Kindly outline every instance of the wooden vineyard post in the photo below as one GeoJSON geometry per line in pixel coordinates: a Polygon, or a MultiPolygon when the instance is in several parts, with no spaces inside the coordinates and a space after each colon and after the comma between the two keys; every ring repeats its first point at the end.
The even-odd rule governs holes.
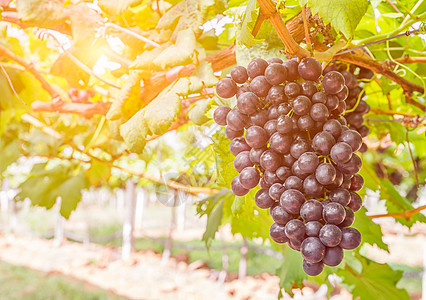
{"type": "Polygon", "coordinates": [[[173,234],[176,224],[176,206],[178,194],[178,190],[174,190],[172,191],[173,195],[173,204],[171,208],[171,218],[168,237],[166,242],[164,251],[163,251],[161,263],[163,265],[167,264],[171,255],[172,250],[173,238],[173,234]]]}
{"type": "Polygon", "coordinates": [[[122,260],[129,260],[130,256],[134,249],[134,234],[135,214],[136,198],[135,189],[135,185],[131,179],[127,179],[126,186],[125,194],[124,198],[126,211],[125,212],[125,218],[123,224],[122,237],[122,260]]]}
{"type": "Polygon", "coordinates": [[[61,215],[60,210],[62,202],[62,200],[59,196],[56,201],[56,204],[58,208],[57,217],[54,230],[54,245],[57,246],[61,246],[63,242],[64,236],[64,228],[65,218],[61,215]]]}
{"type": "Polygon", "coordinates": [[[239,264],[239,272],[238,277],[240,280],[244,280],[246,278],[247,270],[247,261],[248,247],[248,243],[246,238],[243,239],[243,244],[240,250],[241,256],[241,258],[239,264]]]}

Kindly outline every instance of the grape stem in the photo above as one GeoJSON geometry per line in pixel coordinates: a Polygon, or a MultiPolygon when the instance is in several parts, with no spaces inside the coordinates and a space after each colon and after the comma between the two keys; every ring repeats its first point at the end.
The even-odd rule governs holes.
{"type": "Polygon", "coordinates": [[[426,209],[426,205],[424,205],[414,209],[396,213],[391,213],[383,214],[371,215],[367,216],[371,219],[388,217],[399,218],[409,219],[414,215],[420,212],[425,209],[426,209]]]}
{"type": "Polygon", "coordinates": [[[307,21],[306,10],[306,6],[305,4],[302,8],[302,14],[304,26],[305,33],[305,37],[308,51],[312,51],[312,47],[310,38],[309,29],[309,25],[307,21]]]}
{"type": "Polygon", "coordinates": [[[413,165],[414,172],[415,174],[416,183],[418,190],[420,187],[419,182],[418,173],[415,160],[414,159],[410,144],[409,135],[409,130],[410,129],[406,128],[406,137],[407,145],[410,155],[413,165]]]}
{"type": "Polygon", "coordinates": [[[294,39],[287,28],[280,14],[276,9],[276,7],[272,0],[257,0],[258,4],[265,15],[271,22],[283,43],[284,43],[286,50],[289,54],[297,56],[299,58],[305,58],[311,56],[310,52],[300,46],[294,39]]]}

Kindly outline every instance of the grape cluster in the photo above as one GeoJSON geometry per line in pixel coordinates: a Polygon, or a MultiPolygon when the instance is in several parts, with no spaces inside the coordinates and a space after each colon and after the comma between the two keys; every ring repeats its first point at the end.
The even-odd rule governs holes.
{"type": "MultiPolygon", "coordinates": [[[[374,74],[371,70],[365,68],[335,63],[337,62],[333,62],[325,68],[323,72],[324,75],[331,71],[339,71],[344,76],[346,85],[348,89],[348,96],[346,100],[347,110],[345,117],[350,128],[356,130],[363,138],[369,135],[369,128],[364,123],[364,115],[370,111],[370,107],[363,99],[365,95],[360,84],[359,80],[363,80],[365,79],[370,80],[374,74]]],[[[364,142],[359,150],[362,154],[367,150],[367,146],[364,142]]]]}
{"type": "Polygon", "coordinates": [[[356,153],[362,146],[362,137],[357,131],[349,128],[345,119],[342,115],[346,110],[350,90],[345,83],[345,78],[339,71],[331,71],[322,76],[323,71],[320,63],[311,57],[303,60],[292,59],[284,62],[278,58],[267,60],[256,58],[249,63],[247,67],[237,66],[232,69],[230,78],[221,79],[216,86],[216,93],[223,98],[230,98],[236,96],[237,104],[234,108],[219,106],[214,113],[215,122],[226,127],[225,134],[231,140],[230,151],[235,156],[234,165],[239,174],[232,181],[231,188],[234,195],[243,196],[260,183],[260,187],[255,196],[255,203],[259,208],[268,209],[275,223],[270,228],[270,238],[278,243],[288,243],[291,248],[300,251],[304,259],[303,268],[308,275],[315,276],[321,273],[325,265],[336,266],[343,260],[343,249],[354,249],[360,245],[361,235],[357,229],[349,227],[354,223],[354,213],[362,207],[361,197],[357,193],[364,184],[363,178],[357,173],[361,169],[362,163],[360,158],[356,153]]]}

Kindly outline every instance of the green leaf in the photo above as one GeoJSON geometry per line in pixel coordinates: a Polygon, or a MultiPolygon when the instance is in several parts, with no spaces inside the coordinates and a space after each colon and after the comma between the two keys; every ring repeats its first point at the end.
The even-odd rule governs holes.
{"type": "Polygon", "coordinates": [[[203,99],[205,100],[201,100],[197,101],[188,113],[188,115],[192,122],[197,125],[202,125],[208,121],[210,120],[206,115],[207,111],[208,112],[210,108],[209,102],[210,104],[210,99],[203,99]]]}
{"type": "Polygon", "coordinates": [[[203,82],[206,87],[211,87],[215,86],[218,81],[217,77],[214,74],[211,63],[204,61],[202,61],[197,67],[191,76],[192,77],[197,77],[203,82]]]}
{"type": "Polygon", "coordinates": [[[289,293],[294,282],[298,285],[302,284],[304,280],[308,278],[307,274],[303,271],[302,262],[303,264],[303,259],[299,252],[286,247],[284,254],[284,260],[281,266],[277,269],[276,274],[280,279],[279,286],[289,293]]]}
{"type": "Polygon", "coordinates": [[[61,197],[62,201],[61,200],[61,205],[60,212],[63,217],[68,218],[73,210],[75,210],[77,206],[81,199],[81,190],[88,187],[88,182],[85,176],[84,172],[80,172],[78,175],[70,177],[63,182],[58,186],[56,191],[57,195],[61,197]]]}
{"type": "Polygon", "coordinates": [[[244,204],[246,200],[246,196],[235,196],[235,197],[232,204],[231,209],[233,215],[237,215],[238,214],[242,211],[244,204]]]}
{"type": "MultiPolygon", "coordinates": [[[[381,189],[380,188],[381,196],[387,201],[385,202],[388,213],[395,213],[402,212],[405,210],[413,210],[414,208],[410,202],[407,198],[403,198],[400,193],[396,190],[394,185],[390,181],[386,179],[382,179],[380,183],[381,189]]],[[[414,224],[419,221],[419,222],[426,223],[426,216],[420,213],[417,213],[408,219],[400,218],[396,218],[395,220],[400,223],[409,227],[410,228],[414,224]]]]}
{"type": "Polygon", "coordinates": [[[247,5],[246,8],[243,22],[241,26],[241,30],[238,32],[237,37],[237,41],[248,47],[250,47],[258,43],[262,42],[262,40],[260,39],[256,39],[252,34],[254,23],[252,22],[255,22],[257,17],[256,8],[256,0],[249,0],[247,5]]]}
{"type": "Polygon", "coordinates": [[[0,139],[0,174],[0,176],[3,171],[5,171],[8,166],[14,162],[21,156],[21,152],[20,145],[18,140],[13,140],[7,144],[6,144],[4,140],[0,139]]]}
{"type": "Polygon", "coordinates": [[[67,16],[66,15],[63,10],[63,1],[59,0],[20,0],[16,2],[16,6],[20,20],[25,23],[36,24],[41,27],[54,27],[55,25],[59,25],[65,22],[67,16]]]}
{"type": "Polygon", "coordinates": [[[128,78],[119,92],[111,106],[106,116],[108,120],[112,121],[117,120],[123,117],[128,119],[136,113],[140,108],[139,106],[141,102],[140,99],[140,92],[141,88],[140,84],[142,75],[141,71],[135,70],[131,70],[128,78]]]}
{"type": "Polygon", "coordinates": [[[74,175],[75,169],[79,167],[76,165],[66,164],[58,165],[50,169],[45,162],[33,166],[30,174],[26,181],[25,181],[19,185],[20,192],[15,197],[16,200],[23,200],[28,197],[31,201],[32,205],[42,206],[48,209],[52,207],[56,202],[57,198],[61,196],[62,202],[60,212],[65,218],[69,217],[71,212],[74,210],[81,199],[81,190],[88,187],[88,182],[85,177],[84,172],[80,172],[76,175],[74,175]]]}
{"type": "Polygon", "coordinates": [[[149,130],[146,125],[144,115],[144,109],[135,114],[132,118],[125,123],[121,125],[120,130],[120,134],[123,138],[126,144],[127,148],[131,151],[135,153],[142,153],[143,150],[146,144],[146,138],[149,132],[149,130]]]}
{"type": "Polygon", "coordinates": [[[379,264],[360,255],[358,257],[362,264],[362,271],[359,272],[347,266],[343,269],[339,269],[336,274],[343,279],[343,282],[353,294],[354,299],[358,297],[362,300],[364,299],[387,300],[398,300],[411,299],[406,290],[397,288],[396,286],[398,282],[402,277],[402,271],[394,271],[386,264],[379,264]]]}
{"type": "Polygon", "coordinates": [[[234,177],[238,175],[238,173],[235,169],[233,163],[234,157],[230,151],[228,150],[230,146],[230,140],[226,138],[225,134],[223,129],[212,136],[213,147],[215,154],[217,175],[217,179],[216,184],[220,187],[228,189],[230,188],[230,185],[234,177]]]}
{"type": "Polygon", "coordinates": [[[363,207],[362,209],[355,214],[355,220],[353,226],[354,227],[359,230],[362,236],[362,243],[367,243],[371,245],[376,245],[380,248],[389,252],[388,246],[384,243],[382,239],[383,235],[380,226],[372,221],[366,214],[367,210],[363,207]]]}
{"type": "Polygon", "coordinates": [[[99,7],[104,11],[109,14],[114,16],[120,14],[124,12],[130,7],[132,7],[138,5],[143,2],[141,1],[143,0],[122,0],[118,1],[114,0],[100,0],[98,3],[99,7]]]}
{"type": "Polygon", "coordinates": [[[175,39],[179,32],[186,29],[190,29],[192,31],[197,33],[201,32],[200,26],[205,22],[205,19],[210,7],[214,7],[216,11],[221,12],[224,7],[223,1],[205,0],[183,0],[174,6],[164,14],[161,18],[158,23],[157,28],[162,29],[168,29],[175,28],[172,38],[175,39]]]}
{"type": "Polygon", "coordinates": [[[96,160],[92,160],[91,165],[91,166],[86,172],[86,176],[89,182],[92,186],[97,186],[101,183],[103,182],[104,183],[108,181],[111,175],[111,166],[96,160]]]}
{"type": "Polygon", "coordinates": [[[154,59],[153,63],[163,69],[186,64],[192,63],[193,59],[192,60],[196,47],[196,41],[194,33],[190,28],[186,30],[180,31],[177,35],[176,44],[172,45],[164,50],[154,59]]]}
{"type": "Polygon", "coordinates": [[[369,4],[369,0],[308,0],[308,5],[311,9],[313,14],[318,13],[321,18],[323,19],[325,24],[331,23],[332,26],[337,30],[342,32],[348,39],[352,38],[355,30],[358,24],[367,11],[369,4]]]}
{"type": "Polygon", "coordinates": [[[164,95],[160,95],[151,102],[143,109],[145,121],[150,131],[154,134],[161,135],[165,133],[176,119],[179,115],[181,110],[181,100],[179,96],[171,92],[164,95]]]}
{"type": "Polygon", "coordinates": [[[207,221],[206,230],[203,235],[202,239],[205,243],[207,248],[209,248],[211,244],[211,242],[215,237],[215,235],[219,228],[222,222],[223,209],[224,199],[220,199],[209,215],[207,221]]]}
{"type": "Polygon", "coordinates": [[[159,69],[161,68],[154,63],[154,59],[159,55],[167,48],[173,45],[171,42],[167,42],[158,47],[153,49],[149,51],[146,51],[141,54],[137,56],[136,60],[128,67],[131,69],[137,69],[141,71],[142,77],[147,78],[155,71],[161,70],[159,69]]]}

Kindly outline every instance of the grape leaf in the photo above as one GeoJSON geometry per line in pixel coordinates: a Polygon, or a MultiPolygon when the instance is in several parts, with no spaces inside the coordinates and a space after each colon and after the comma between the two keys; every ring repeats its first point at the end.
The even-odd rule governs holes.
{"type": "MultiPolygon", "coordinates": [[[[380,183],[381,189],[380,188],[381,196],[386,200],[385,204],[387,209],[389,213],[395,213],[402,212],[405,210],[411,210],[415,209],[407,199],[402,197],[399,192],[395,189],[394,185],[387,179],[382,179],[380,183]]],[[[400,223],[409,227],[409,228],[418,221],[426,224],[426,218],[422,213],[418,213],[407,219],[401,218],[396,218],[395,220],[400,223]]]]}
{"type": "Polygon", "coordinates": [[[17,139],[10,142],[6,144],[6,142],[2,139],[0,139],[0,175],[7,167],[18,159],[21,155],[20,147],[19,142],[17,139]]]}
{"type": "Polygon", "coordinates": [[[61,197],[62,201],[61,200],[61,205],[60,212],[63,217],[68,218],[73,210],[75,210],[77,206],[81,199],[81,190],[87,188],[89,184],[85,176],[84,172],[79,172],[79,174],[75,176],[72,176],[68,178],[57,187],[56,194],[61,197]]]}
{"type": "Polygon", "coordinates": [[[171,92],[164,95],[160,95],[151,102],[143,109],[144,113],[144,117],[147,125],[150,131],[154,134],[160,135],[164,134],[179,115],[181,110],[181,100],[179,96],[171,92]]]}
{"type": "Polygon", "coordinates": [[[172,37],[174,39],[178,36],[179,32],[186,29],[189,29],[194,32],[200,32],[200,26],[205,22],[205,18],[208,11],[209,7],[214,6],[219,12],[225,6],[218,0],[216,4],[214,0],[183,0],[174,6],[164,14],[161,18],[158,23],[157,28],[162,29],[169,29],[175,27],[174,33],[172,37]]]}
{"type": "Polygon", "coordinates": [[[20,0],[16,2],[16,6],[20,20],[25,23],[31,23],[36,24],[41,27],[54,27],[55,25],[59,25],[65,22],[67,16],[64,12],[63,7],[63,1],[59,0],[20,0]]]}
{"type": "Polygon", "coordinates": [[[343,279],[343,282],[352,293],[354,298],[359,297],[363,299],[390,300],[397,300],[410,299],[410,298],[406,290],[397,288],[396,286],[398,282],[402,277],[402,271],[394,271],[386,264],[379,264],[360,255],[356,255],[362,264],[362,271],[359,272],[347,266],[343,269],[339,269],[336,274],[343,279]]]}
{"type": "Polygon", "coordinates": [[[188,115],[192,122],[197,125],[202,125],[210,120],[206,115],[210,107],[209,102],[210,104],[210,99],[203,99],[205,100],[201,100],[197,101],[188,113],[188,115]]]}
{"type": "Polygon", "coordinates": [[[222,222],[223,210],[223,206],[225,199],[222,195],[215,195],[212,199],[214,203],[213,205],[214,205],[211,211],[208,215],[206,227],[206,230],[203,235],[202,239],[205,243],[207,248],[209,248],[211,244],[211,242],[215,237],[215,235],[219,228],[222,222]]]}
{"type": "Polygon", "coordinates": [[[107,182],[111,175],[111,166],[96,160],[92,160],[91,165],[91,166],[86,172],[86,176],[90,184],[94,186],[98,186],[99,184],[103,182],[107,182]]]}
{"type": "Polygon", "coordinates": [[[214,142],[213,148],[215,152],[216,165],[217,175],[217,179],[216,184],[220,187],[229,189],[233,178],[239,174],[235,169],[233,163],[234,157],[230,151],[228,150],[230,146],[230,140],[226,138],[223,129],[213,135],[212,138],[213,144],[214,142]]]}
{"type": "Polygon", "coordinates": [[[146,138],[149,133],[149,130],[146,125],[144,115],[144,110],[141,110],[125,123],[121,125],[120,130],[120,134],[123,138],[125,142],[128,149],[133,152],[138,153],[142,153],[143,150],[146,144],[146,138]]]}
{"type": "Polygon", "coordinates": [[[172,44],[171,42],[168,42],[163,44],[159,47],[153,49],[149,51],[146,51],[141,54],[137,56],[136,60],[130,65],[130,69],[137,69],[141,71],[141,75],[143,78],[147,78],[155,71],[161,70],[160,69],[160,67],[155,64],[154,63],[154,59],[163,51],[167,48],[173,45],[172,44]]]}
{"type": "Polygon", "coordinates": [[[262,42],[262,40],[254,38],[254,37],[252,33],[254,25],[254,23],[256,20],[257,15],[256,8],[256,0],[249,0],[245,11],[244,18],[243,22],[241,26],[241,30],[238,32],[237,37],[238,42],[239,42],[248,47],[250,47],[258,43],[262,42]]]}
{"type": "Polygon", "coordinates": [[[376,245],[380,248],[389,252],[388,245],[385,244],[382,239],[383,233],[382,235],[381,227],[377,224],[372,221],[366,214],[366,209],[361,207],[361,210],[355,213],[355,220],[353,226],[354,227],[359,230],[362,236],[362,243],[367,243],[371,245],[376,245]]]}
{"type": "Polygon", "coordinates": [[[118,1],[114,0],[100,0],[98,3],[99,7],[106,13],[114,16],[120,14],[124,12],[130,7],[132,7],[138,5],[143,2],[141,1],[143,0],[122,0],[118,1]]]}
{"type": "Polygon", "coordinates": [[[106,116],[108,120],[112,121],[117,120],[123,117],[127,119],[136,113],[140,107],[141,103],[140,98],[140,92],[141,88],[140,84],[141,78],[141,72],[137,70],[133,70],[129,72],[129,77],[126,81],[116,97],[109,110],[106,116]]]}
{"type": "Polygon", "coordinates": [[[194,53],[196,46],[196,41],[195,36],[193,31],[189,29],[180,31],[177,35],[176,43],[165,49],[154,59],[153,63],[163,69],[186,64],[192,63],[194,53]]]}
{"type": "Polygon", "coordinates": [[[88,187],[88,183],[84,175],[84,172],[80,172],[76,175],[74,175],[74,171],[77,165],[65,164],[59,165],[53,168],[48,168],[46,163],[34,164],[28,179],[19,185],[20,192],[14,197],[18,201],[23,200],[28,197],[31,201],[32,205],[35,205],[50,208],[55,204],[58,197],[61,197],[62,201],[60,211],[65,218],[69,217],[71,212],[76,208],[78,203],[81,199],[81,190],[88,187]]]}
{"type": "Polygon", "coordinates": [[[202,61],[197,67],[191,76],[192,77],[197,77],[203,82],[206,87],[211,87],[215,86],[218,81],[217,77],[214,74],[211,63],[205,62],[207,61],[202,61]]]}
{"type": "Polygon", "coordinates": [[[307,4],[311,9],[313,14],[318,13],[321,18],[323,19],[325,24],[331,23],[331,24],[336,30],[340,31],[348,38],[352,38],[355,30],[362,17],[365,15],[370,4],[368,0],[308,0],[307,4]]]}
{"type": "Polygon", "coordinates": [[[284,258],[282,265],[276,270],[276,275],[280,277],[280,281],[279,284],[280,288],[284,288],[285,291],[290,291],[291,288],[294,282],[299,285],[302,284],[304,279],[307,279],[307,274],[303,270],[302,263],[303,259],[299,252],[295,250],[290,249],[289,247],[285,247],[284,258]]]}

